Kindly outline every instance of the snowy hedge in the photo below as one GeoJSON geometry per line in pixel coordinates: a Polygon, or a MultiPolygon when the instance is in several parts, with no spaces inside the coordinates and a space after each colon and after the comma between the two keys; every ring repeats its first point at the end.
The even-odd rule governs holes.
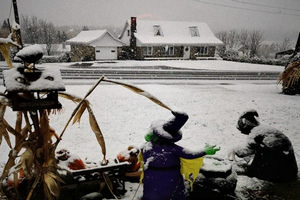
{"type": "Polygon", "coordinates": [[[229,57],[223,57],[223,60],[232,61],[248,63],[259,64],[275,65],[284,66],[289,62],[287,60],[271,59],[260,58],[256,57],[251,58],[244,56],[234,57],[236,56],[233,56],[229,57]]]}
{"type": "Polygon", "coordinates": [[[59,55],[53,56],[45,56],[45,54],[41,60],[42,63],[55,63],[66,62],[70,62],[70,54],[68,53],[64,53],[59,55]]]}

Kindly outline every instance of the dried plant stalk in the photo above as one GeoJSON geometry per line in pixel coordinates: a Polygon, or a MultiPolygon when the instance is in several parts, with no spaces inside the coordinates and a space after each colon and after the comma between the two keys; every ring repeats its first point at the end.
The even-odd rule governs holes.
{"type": "Polygon", "coordinates": [[[77,122],[80,122],[82,116],[85,110],[88,110],[89,114],[89,120],[91,128],[93,131],[102,150],[102,153],[104,157],[103,160],[106,160],[106,150],[105,141],[102,133],[100,128],[98,124],[95,116],[90,106],[90,104],[88,100],[84,99],[80,99],[80,98],[69,94],[63,93],[59,93],[59,96],[71,100],[76,103],[79,102],[78,106],[75,108],[78,108],[74,110],[69,121],[72,119],[72,115],[73,117],[73,124],[77,122]]]}
{"type": "Polygon", "coordinates": [[[10,57],[10,47],[12,46],[21,47],[20,45],[15,42],[11,39],[12,34],[11,34],[6,38],[0,38],[0,51],[5,59],[5,60],[7,63],[9,67],[9,68],[13,68],[13,67],[10,57]]]}
{"type": "Polygon", "coordinates": [[[26,200],[30,200],[34,190],[39,182],[40,180],[40,176],[37,176],[32,186],[31,187],[31,188],[27,196],[26,200]]]}
{"type": "Polygon", "coordinates": [[[82,115],[86,109],[88,106],[89,108],[89,102],[86,100],[82,102],[75,116],[74,115],[73,124],[77,122],[80,123],[80,122],[82,115]]]}
{"type": "Polygon", "coordinates": [[[284,89],[288,88],[294,84],[298,81],[299,81],[300,77],[300,59],[296,61],[289,64],[284,71],[280,74],[278,79],[278,83],[282,83],[282,88],[284,89]]]}
{"type": "Polygon", "coordinates": [[[13,67],[10,57],[10,52],[9,54],[10,50],[10,46],[12,45],[8,44],[1,44],[0,42],[0,51],[5,59],[6,63],[7,63],[9,68],[13,68],[13,67]]]}
{"type": "Polygon", "coordinates": [[[106,158],[105,157],[106,153],[106,149],[105,142],[103,135],[99,126],[96,119],[94,114],[93,113],[92,109],[88,106],[87,108],[89,113],[89,119],[90,125],[93,131],[94,132],[98,142],[102,149],[102,153],[104,156],[103,160],[106,162],[106,158]]]}
{"type": "MultiPolygon", "coordinates": [[[[87,93],[83,99],[82,99],[74,110],[69,119],[62,132],[59,137],[59,138],[63,138],[62,137],[66,129],[70,122],[77,112],[81,105],[85,100],[94,90],[100,83],[104,78],[104,76],[102,76],[94,85],[87,93]]],[[[55,147],[57,146],[60,140],[58,140],[55,145],[55,147]]],[[[60,92],[59,94],[61,96],[62,96],[60,92]]]]}
{"type": "Polygon", "coordinates": [[[157,104],[171,111],[172,111],[168,106],[163,103],[155,97],[149,93],[144,90],[141,89],[135,86],[134,86],[124,83],[116,81],[109,80],[107,79],[102,80],[104,81],[112,83],[123,86],[124,87],[134,92],[147,98],[157,104]]]}
{"type": "Polygon", "coordinates": [[[20,160],[16,167],[15,171],[17,172],[21,170],[21,169],[24,170],[25,175],[27,176],[31,176],[31,170],[33,166],[34,160],[34,155],[33,151],[29,148],[27,148],[21,156],[20,160]]]}
{"type": "Polygon", "coordinates": [[[3,136],[6,141],[9,147],[12,149],[12,147],[8,133],[6,128],[6,124],[4,119],[4,115],[6,110],[6,106],[4,105],[0,105],[0,145],[2,142],[2,137],[3,139],[3,136]]]}
{"type": "Polygon", "coordinates": [[[58,197],[59,197],[60,191],[60,183],[64,182],[63,181],[57,174],[50,171],[49,171],[45,173],[43,178],[44,178],[45,187],[47,196],[51,198],[51,196],[58,197]]]}

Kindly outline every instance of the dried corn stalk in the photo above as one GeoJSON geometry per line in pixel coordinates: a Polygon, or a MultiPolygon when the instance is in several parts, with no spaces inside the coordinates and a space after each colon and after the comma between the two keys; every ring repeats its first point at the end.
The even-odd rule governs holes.
{"type": "MultiPolygon", "coordinates": [[[[60,185],[62,181],[57,171],[58,166],[57,166],[54,153],[55,149],[51,140],[51,134],[47,110],[40,110],[40,119],[37,117],[32,120],[35,130],[31,130],[32,127],[28,117],[28,112],[33,116],[38,116],[38,112],[33,115],[31,111],[17,112],[15,128],[11,127],[4,118],[6,107],[9,103],[5,94],[1,93],[0,95],[4,97],[0,101],[0,145],[1,145],[3,137],[11,149],[8,156],[8,160],[2,172],[0,183],[9,176],[10,171],[12,171],[12,175],[15,187],[17,188],[19,181],[19,174],[24,173],[25,177],[29,179],[33,179],[34,183],[31,188],[26,199],[30,199],[37,185],[42,181],[44,194],[47,199],[54,199],[59,197],[60,185]],[[15,145],[13,148],[10,140],[9,133],[15,136],[15,145]],[[18,156],[22,148],[26,149],[21,155],[17,166],[15,163],[18,156]],[[23,129],[22,127],[23,114],[25,119],[25,126],[23,129]]],[[[0,38],[0,51],[3,55],[10,69],[13,68],[9,53],[11,46],[21,47],[17,43],[13,42],[10,35],[7,39],[0,38]]],[[[2,188],[0,192],[2,193],[2,188]]]]}
{"type": "Polygon", "coordinates": [[[20,47],[20,45],[13,41],[11,38],[12,35],[11,34],[6,38],[0,38],[0,51],[5,59],[5,60],[7,63],[9,67],[9,68],[13,68],[13,67],[10,57],[10,47],[13,46],[20,47]]]}
{"type": "Polygon", "coordinates": [[[47,199],[54,199],[59,197],[60,191],[60,184],[65,182],[60,178],[60,177],[57,171],[58,166],[57,166],[55,158],[51,158],[46,162],[45,163],[43,167],[46,169],[43,173],[44,192],[47,197],[47,199]]]}
{"type": "Polygon", "coordinates": [[[3,136],[6,141],[9,147],[12,149],[12,147],[8,133],[6,126],[5,119],[4,121],[4,116],[6,109],[6,105],[0,105],[0,146],[2,142],[2,140],[3,136]]]}
{"type": "Polygon", "coordinates": [[[135,86],[134,86],[124,83],[119,82],[106,79],[102,80],[108,82],[123,86],[124,87],[134,92],[147,98],[157,104],[171,111],[172,111],[168,106],[163,103],[155,97],[149,93],[144,90],[141,89],[135,86]]]}
{"type": "MultiPolygon", "coordinates": [[[[76,112],[73,112],[69,121],[73,118],[73,124],[77,122],[80,122],[82,116],[85,110],[88,110],[89,116],[89,120],[91,128],[93,131],[102,150],[103,157],[103,161],[107,162],[106,161],[106,150],[105,141],[102,133],[100,128],[98,124],[95,116],[93,113],[92,109],[91,109],[89,101],[69,94],[63,93],[59,93],[59,96],[62,97],[67,98],[65,99],[71,100],[76,103],[79,103],[76,109],[74,111],[76,112]]],[[[62,137],[63,133],[60,135],[60,139],[62,137]]],[[[66,127],[68,124],[64,127],[66,128],[66,127]]]]}
{"type": "Polygon", "coordinates": [[[104,156],[103,161],[106,162],[106,157],[105,159],[106,152],[105,141],[103,135],[99,126],[96,119],[94,114],[93,113],[92,109],[88,106],[87,108],[89,113],[89,119],[90,125],[96,137],[98,142],[102,148],[102,153],[104,156]]]}
{"type": "Polygon", "coordinates": [[[289,64],[286,68],[279,76],[278,80],[278,84],[281,83],[282,83],[282,88],[284,89],[288,88],[293,85],[298,81],[299,81],[300,77],[300,59],[298,59],[298,60],[289,64]]]}

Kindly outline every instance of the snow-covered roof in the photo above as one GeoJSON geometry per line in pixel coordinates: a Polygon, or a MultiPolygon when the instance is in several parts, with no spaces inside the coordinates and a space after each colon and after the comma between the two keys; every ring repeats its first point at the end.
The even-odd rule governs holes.
{"type": "Polygon", "coordinates": [[[91,30],[87,31],[82,31],[75,37],[68,40],[67,39],[67,43],[77,43],[88,44],[99,38],[104,35],[107,31],[105,30],[91,30]]]}
{"type": "Polygon", "coordinates": [[[137,19],[137,33],[135,33],[136,39],[137,37],[137,42],[141,45],[153,44],[151,45],[159,44],[178,44],[199,45],[199,44],[206,45],[223,45],[222,41],[217,38],[210,29],[206,23],[195,22],[179,21],[163,21],[143,20],[137,19]],[[159,28],[161,32],[161,35],[155,35],[154,28],[159,28]],[[196,30],[198,36],[192,36],[191,29],[196,30]]]}
{"type": "Polygon", "coordinates": [[[117,39],[105,29],[103,30],[94,30],[82,31],[75,37],[68,40],[67,39],[67,44],[83,44],[90,45],[94,46],[92,44],[100,40],[106,36],[109,36],[106,38],[111,38],[109,39],[120,45],[117,46],[122,46],[123,43],[117,39]]]}

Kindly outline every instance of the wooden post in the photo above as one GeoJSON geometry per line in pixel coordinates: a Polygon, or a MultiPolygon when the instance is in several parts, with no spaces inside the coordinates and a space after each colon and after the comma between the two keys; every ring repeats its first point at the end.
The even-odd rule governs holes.
{"type": "MultiPolygon", "coordinates": [[[[19,15],[18,13],[17,0],[12,0],[13,4],[14,13],[15,21],[19,26],[20,24],[19,15]]],[[[17,31],[17,42],[21,47],[22,49],[23,47],[23,45],[21,37],[21,31],[19,28],[17,31]]]]}
{"type": "Polygon", "coordinates": [[[16,0],[12,0],[13,2],[14,14],[16,23],[20,24],[18,23],[20,23],[19,18],[18,10],[17,5],[17,1],[16,0]]]}

